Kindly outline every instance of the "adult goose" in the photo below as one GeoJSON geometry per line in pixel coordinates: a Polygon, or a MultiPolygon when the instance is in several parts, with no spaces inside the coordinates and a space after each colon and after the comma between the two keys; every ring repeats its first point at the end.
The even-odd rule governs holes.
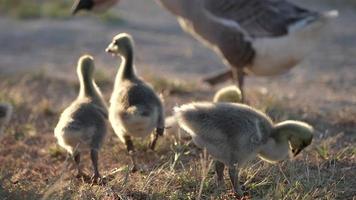
{"type": "Polygon", "coordinates": [[[235,194],[243,195],[239,185],[238,176],[239,170],[236,171],[236,167],[240,168],[248,161],[257,156],[268,162],[273,163],[286,159],[290,153],[296,156],[307,146],[311,143],[313,136],[313,128],[309,125],[305,123],[296,121],[285,121],[280,123],[274,124],[270,118],[263,113],[248,106],[236,103],[189,103],[175,108],[175,116],[178,121],[179,126],[189,133],[192,137],[193,142],[199,147],[206,149],[209,154],[215,159],[215,169],[217,180],[219,186],[223,185],[223,180],[224,166],[228,167],[229,174],[235,194]]]}
{"type": "Polygon", "coordinates": [[[164,120],[164,110],[160,98],[149,85],[136,75],[134,64],[133,39],[129,34],[122,33],[115,36],[107,48],[106,51],[114,56],[121,57],[121,63],[116,78],[113,92],[110,100],[109,119],[116,134],[126,146],[132,160],[133,166],[132,172],[137,170],[134,154],[135,150],[132,142],[131,137],[147,137],[155,130],[155,134],[150,144],[150,148],[154,150],[158,137],[163,135],[165,125],[164,120]]]}
{"type": "Polygon", "coordinates": [[[95,83],[93,79],[94,67],[94,62],[92,56],[85,55],[78,60],[77,72],[80,83],[80,88],[78,96],[63,112],[60,117],[58,124],[55,128],[54,133],[59,145],[65,149],[73,157],[76,164],[78,173],[76,177],[80,178],[85,176],[80,167],[80,156],[83,151],[89,150],[93,167],[94,174],[91,179],[94,183],[100,181],[100,176],[98,168],[98,152],[101,146],[107,131],[107,125],[106,125],[108,116],[107,107],[102,97],[100,90],[95,83]]]}
{"type": "MultiPolygon", "coordinates": [[[[234,79],[239,87],[244,98],[244,92],[243,88],[245,75],[267,76],[280,74],[285,72],[296,65],[311,51],[323,32],[323,27],[332,18],[338,15],[337,11],[332,11],[321,13],[308,10],[295,5],[285,0],[157,0],[159,3],[177,17],[182,28],[186,31],[215,51],[231,69],[205,79],[205,81],[213,85],[230,77],[234,79]]],[[[90,9],[86,6],[77,9],[90,9]]],[[[79,0],[83,2],[92,1],[94,0],[79,0]]]]}

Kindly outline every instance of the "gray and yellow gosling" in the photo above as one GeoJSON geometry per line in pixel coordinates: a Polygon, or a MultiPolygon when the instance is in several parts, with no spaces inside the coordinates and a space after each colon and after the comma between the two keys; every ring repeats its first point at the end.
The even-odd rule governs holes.
{"type": "Polygon", "coordinates": [[[134,64],[133,41],[132,37],[128,34],[122,33],[115,36],[111,44],[105,50],[115,56],[120,56],[122,60],[119,70],[116,77],[114,88],[110,101],[109,115],[109,119],[116,134],[120,139],[125,144],[133,162],[133,171],[136,171],[136,163],[133,154],[135,152],[131,137],[139,137],[143,138],[148,136],[155,130],[155,134],[150,144],[150,148],[154,150],[158,137],[163,135],[165,126],[164,121],[164,110],[160,98],[149,85],[136,75],[134,64]]]}
{"type": "Polygon", "coordinates": [[[232,183],[234,192],[242,196],[242,191],[239,186],[238,175],[239,171],[234,168],[240,168],[248,161],[257,156],[266,161],[272,163],[278,162],[288,158],[289,153],[296,157],[304,148],[311,144],[314,130],[311,126],[305,123],[297,121],[285,121],[277,124],[273,124],[272,120],[263,113],[246,105],[234,103],[190,103],[175,108],[175,115],[178,121],[179,126],[190,134],[193,141],[198,147],[206,149],[209,154],[216,160],[215,169],[218,186],[224,185],[223,173],[225,165],[228,167],[230,179],[232,183]]]}
{"type": "Polygon", "coordinates": [[[78,173],[77,177],[85,177],[85,176],[80,167],[80,153],[85,150],[90,150],[91,159],[94,173],[91,179],[94,182],[99,182],[101,178],[98,168],[98,152],[102,144],[107,131],[107,108],[100,91],[93,79],[94,67],[94,62],[92,56],[84,55],[78,60],[77,73],[80,84],[80,89],[78,97],[64,110],[54,131],[56,137],[59,145],[65,149],[73,157],[77,167],[78,173]]]}

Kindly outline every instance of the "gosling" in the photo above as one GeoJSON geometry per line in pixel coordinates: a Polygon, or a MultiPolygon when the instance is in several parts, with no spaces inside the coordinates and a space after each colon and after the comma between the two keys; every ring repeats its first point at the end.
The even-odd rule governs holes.
{"type": "Polygon", "coordinates": [[[3,130],[4,132],[5,127],[9,122],[12,114],[12,110],[13,110],[11,105],[7,103],[0,103],[0,135],[1,137],[3,130]]]}
{"type": "Polygon", "coordinates": [[[90,180],[93,182],[99,182],[101,178],[98,168],[98,152],[101,146],[107,131],[107,126],[106,121],[108,117],[107,107],[104,101],[100,90],[93,79],[94,67],[94,61],[92,57],[88,55],[84,55],[78,60],[77,73],[79,79],[80,85],[79,95],[70,106],[65,109],[61,115],[58,123],[54,131],[56,137],[59,145],[65,149],[74,159],[78,171],[77,178],[85,177],[85,176],[80,167],[80,153],[85,150],[90,150],[90,154],[94,173],[90,180]]]}
{"type": "Polygon", "coordinates": [[[213,102],[226,102],[237,103],[241,103],[242,101],[242,95],[240,90],[237,86],[233,85],[227,87],[225,87],[217,91],[215,95],[214,94],[213,102]]]}
{"type": "MultiPolygon", "coordinates": [[[[242,103],[242,97],[240,89],[235,85],[233,85],[222,88],[216,92],[213,98],[213,102],[217,103],[218,102],[242,103]]],[[[181,138],[184,139],[190,139],[190,135],[185,133],[186,132],[179,132],[179,126],[176,119],[174,115],[166,118],[165,120],[166,128],[167,126],[166,132],[168,135],[172,134],[183,133],[185,134],[181,134],[181,138]]]]}
{"type": "Polygon", "coordinates": [[[152,139],[149,146],[150,149],[154,150],[158,137],[163,135],[165,126],[164,121],[164,112],[161,100],[151,87],[136,75],[134,64],[133,45],[133,38],[128,34],[122,33],[115,36],[111,44],[107,47],[106,52],[110,53],[115,56],[120,56],[122,60],[119,70],[116,77],[114,88],[110,101],[109,116],[110,121],[115,133],[126,146],[128,152],[129,152],[133,166],[132,171],[136,171],[136,163],[133,155],[135,151],[131,138],[132,137],[139,137],[143,138],[151,134],[155,129],[155,134],[152,139]]]}
{"type": "Polygon", "coordinates": [[[266,161],[271,163],[275,163],[286,159],[290,153],[295,157],[306,147],[311,144],[314,130],[311,126],[305,123],[296,121],[285,121],[277,124],[273,124],[272,120],[263,113],[246,105],[233,103],[191,103],[175,108],[175,115],[181,128],[188,132],[192,137],[193,142],[199,147],[205,149],[215,159],[215,169],[218,186],[223,186],[223,173],[225,165],[228,167],[229,175],[233,187],[233,191],[238,195],[243,195],[242,191],[239,185],[238,176],[239,171],[236,167],[240,168],[248,161],[257,156],[266,161]]]}

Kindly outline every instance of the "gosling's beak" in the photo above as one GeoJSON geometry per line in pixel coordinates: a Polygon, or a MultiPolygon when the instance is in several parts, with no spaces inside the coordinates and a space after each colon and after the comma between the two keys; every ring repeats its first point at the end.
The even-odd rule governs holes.
{"type": "Polygon", "coordinates": [[[93,0],[76,0],[74,4],[73,3],[72,11],[72,15],[75,15],[78,11],[83,10],[91,10],[94,4],[93,0]]]}
{"type": "Polygon", "coordinates": [[[295,157],[303,150],[301,149],[293,149],[292,152],[294,157],[295,157]]]}
{"type": "Polygon", "coordinates": [[[117,54],[118,50],[118,46],[114,44],[116,43],[113,42],[112,43],[111,42],[105,50],[106,52],[112,54],[113,55],[117,54]]]}

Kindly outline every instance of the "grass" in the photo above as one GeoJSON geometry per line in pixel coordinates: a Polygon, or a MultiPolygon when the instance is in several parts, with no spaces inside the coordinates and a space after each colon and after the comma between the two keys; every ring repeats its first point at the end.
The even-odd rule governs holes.
{"type": "MultiPolygon", "coordinates": [[[[222,190],[216,190],[211,163],[212,159],[203,151],[197,148],[190,142],[180,141],[171,136],[167,136],[159,141],[156,152],[147,151],[147,142],[139,140],[134,141],[138,149],[139,164],[144,170],[131,175],[128,170],[129,160],[124,147],[111,131],[108,135],[100,153],[100,169],[102,174],[108,178],[108,182],[104,186],[90,185],[72,177],[75,172],[72,161],[68,159],[66,153],[56,143],[53,133],[53,128],[56,124],[61,110],[76,97],[77,87],[76,82],[55,78],[49,78],[44,70],[37,73],[20,76],[1,77],[0,88],[0,101],[9,101],[13,103],[15,110],[12,120],[0,142],[0,199],[139,199],[232,199],[231,186],[225,173],[226,188],[222,190]]],[[[257,160],[252,161],[241,170],[241,183],[245,185],[245,191],[249,192],[245,199],[353,199],[356,194],[356,167],[356,150],[354,146],[356,139],[348,134],[344,134],[346,128],[341,126],[335,127],[332,122],[322,121],[317,114],[307,116],[305,120],[312,121],[317,128],[317,134],[313,143],[310,147],[294,160],[287,161],[274,165],[257,160]]],[[[163,79],[158,79],[156,83],[152,81],[156,89],[168,90],[165,100],[165,105],[169,107],[177,102],[185,102],[195,99],[201,99],[210,100],[213,92],[200,88],[196,85],[192,88],[190,83],[179,84],[163,79]]],[[[305,115],[304,109],[290,105],[279,99],[273,97],[263,98],[257,94],[251,94],[251,99],[263,99],[267,101],[254,101],[258,107],[271,113],[277,121],[305,115]]],[[[97,71],[96,76],[99,85],[103,90],[106,98],[110,95],[112,84],[104,71],[97,71]]],[[[83,167],[88,174],[92,171],[88,155],[83,155],[83,167]]],[[[154,81],[154,76],[147,78],[154,81]]],[[[354,125],[348,125],[355,129],[354,125]]]]}
{"type": "MultiPolygon", "coordinates": [[[[73,2],[72,0],[58,0],[54,1],[42,0],[0,0],[0,9],[1,15],[9,16],[10,17],[20,19],[37,19],[42,18],[63,19],[68,19],[73,16],[71,16],[71,9],[73,2]]],[[[122,23],[123,21],[119,15],[114,12],[109,11],[98,15],[99,19],[105,22],[112,23],[122,23]]]]}

